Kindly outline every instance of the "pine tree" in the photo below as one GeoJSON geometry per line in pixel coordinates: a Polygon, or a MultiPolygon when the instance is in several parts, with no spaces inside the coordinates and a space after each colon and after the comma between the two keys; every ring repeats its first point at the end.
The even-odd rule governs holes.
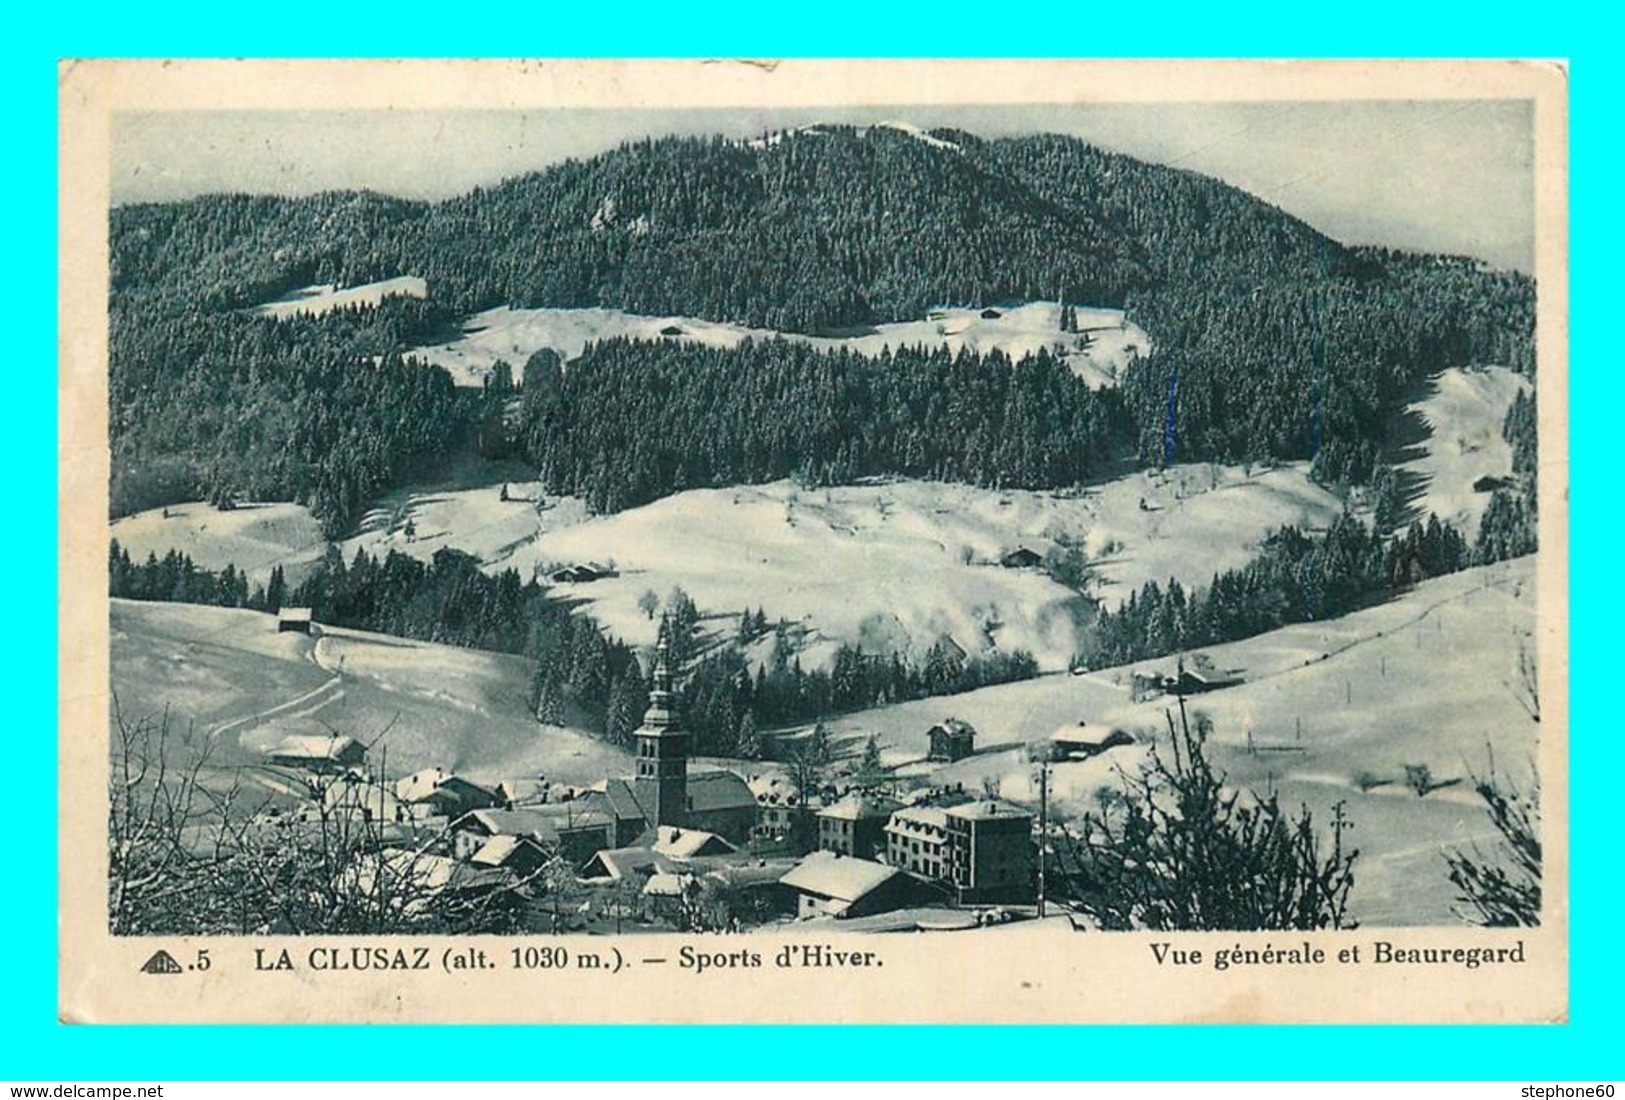
{"type": "Polygon", "coordinates": [[[752,711],[746,710],[741,717],[735,739],[737,756],[747,760],[762,760],[764,748],[757,726],[756,718],[752,711]]]}
{"type": "Polygon", "coordinates": [[[879,781],[885,771],[882,761],[881,753],[876,736],[871,734],[866,742],[858,772],[861,781],[871,784],[879,781]]]}
{"type": "Polygon", "coordinates": [[[280,612],[286,593],[286,584],[282,566],[278,564],[272,568],[265,591],[265,610],[273,614],[280,612]]]}
{"type": "Polygon", "coordinates": [[[1391,467],[1383,466],[1373,475],[1372,484],[1374,511],[1373,523],[1378,534],[1387,534],[1396,528],[1402,519],[1404,502],[1397,474],[1391,467]]]}

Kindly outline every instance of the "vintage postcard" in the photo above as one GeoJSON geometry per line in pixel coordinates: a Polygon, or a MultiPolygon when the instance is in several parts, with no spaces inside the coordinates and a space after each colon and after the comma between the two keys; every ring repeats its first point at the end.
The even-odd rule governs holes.
{"type": "Polygon", "coordinates": [[[1567,85],[1562,65],[1538,62],[530,61],[85,61],[61,65],[60,1015],[74,1022],[1560,1022],[1567,1017],[1567,85]]]}

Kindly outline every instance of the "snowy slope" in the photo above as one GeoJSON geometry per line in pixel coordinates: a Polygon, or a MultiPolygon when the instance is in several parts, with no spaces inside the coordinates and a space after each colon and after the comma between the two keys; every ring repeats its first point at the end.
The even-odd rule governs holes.
{"type": "Polygon", "coordinates": [[[1504,478],[1511,473],[1511,448],[1502,435],[1503,422],[1516,395],[1531,389],[1529,379],[1501,366],[1468,369],[1454,368],[1443,371],[1435,381],[1431,394],[1407,407],[1426,427],[1430,435],[1421,453],[1397,467],[1422,479],[1422,495],[1415,505],[1423,516],[1431,511],[1459,527],[1471,540],[1490,498],[1490,493],[1474,491],[1473,483],[1483,476],[1504,478]]]}
{"type": "Polygon", "coordinates": [[[980,309],[960,308],[934,310],[926,319],[880,325],[862,334],[839,337],[811,337],[675,316],[646,316],[605,309],[492,309],[469,318],[462,336],[451,343],[418,348],[410,354],[446,368],[458,385],[480,386],[497,360],[506,360],[520,377],[525,361],[537,350],[550,347],[566,359],[576,357],[588,342],[618,337],[646,340],[677,339],[718,347],[734,347],[746,338],[761,340],[778,336],[826,349],[847,348],[865,356],[878,356],[883,348],[909,346],[964,348],[983,353],[998,349],[1016,359],[1046,347],[1065,357],[1074,372],[1094,386],[1110,385],[1134,358],[1150,352],[1150,338],[1119,311],[1076,306],[1079,334],[1059,331],[1060,306],[1046,301],[1007,308],[997,307],[997,318],[982,318],[980,309]],[[681,336],[662,336],[663,329],[680,328],[681,336]]]}
{"type": "MultiPolygon", "coordinates": [[[[499,484],[400,491],[380,500],[339,548],[347,561],[361,548],[380,558],[395,550],[426,560],[446,546],[472,553],[491,571],[514,567],[526,581],[555,565],[590,562],[617,566],[620,576],[558,589],[585,603],[610,630],[636,644],[652,642],[654,625],[636,606],[645,590],[661,596],[680,585],[708,612],[732,615],[748,607],[803,623],[812,633],[811,662],[841,641],[921,653],[945,633],[968,651],[1029,649],[1046,668],[1064,668],[1079,644],[1079,622],[1089,613],[1080,595],[1036,569],[1005,569],[997,561],[1020,546],[1044,556],[1062,544],[1078,544],[1094,568],[1086,594],[1112,607],[1149,581],[1204,585],[1214,571],[1244,564],[1265,534],[1286,523],[1315,529],[1329,523],[1342,508],[1336,497],[1309,483],[1302,465],[1246,473],[1242,468],[1195,465],[1124,476],[1075,494],[996,490],[909,480],[806,490],[790,482],[686,492],[617,515],[593,517],[578,498],[549,496],[536,481],[499,484]]],[[[221,513],[201,503],[126,518],[112,528],[136,559],[176,547],[212,570],[233,563],[261,583],[278,562],[294,584],[320,559],[327,546],[305,508],[293,505],[253,506],[221,513]]]]}
{"type": "Polygon", "coordinates": [[[412,297],[421,299],[427,297],[427,286],[424,279],[413,276],[403,276],[343,289],[331,284],[308,286],[291,292],[283,298],[256,307],[256,313],[280,318],[297,315],[320,315],[337,308],[352,306],[372,306],[389,297],[412,297]]]}
{"type": "Polygon", "coordinates": [[[198,566],[217,571],[230,564],[247,573],[251,582],[265,583],[274,565],[280,564],[290,585],[299,582],[322,557],[327,545],[319,525],[303,505],[243,503],[231,511],[220,511],[205,502],[188,502],[126,516],[112,523],[110,532],[139,564],[151,552],[162,558],[172,548],[190,556],[198,566]]]}
{"type": "Polygon", "coordinates": [[[256,762],[266,748],[290,733],[346,733],[372,745],[368,756],[376,764],[386,760],[390,774],[405,774],[422,767],[443,766],[485,780],[542,774],[566,782],[588,783],[629,769],[625,754],[574,729],[537,726],[527,707],[532,665],[521,658],[323,626],[316,637],[277,633],[275,616],[233,609],[114,600],[111,606],[113,690],[124,713],[137,717],[169,710],[178,745],[194,751],[209,742],[215,763],[256,762]]]}
{"type": "Polygon", "coordinates": [[[917,480],[804,490],[789,482],[687,492],[612,516],[590,517],[577,499],[545,497],[537,484],[509,483],[509,502],[501,502],[497,487],[403,495],[369,516],[363,533],[342,546],[347,559],[359,545],[379,553],[393,548],[425,558],[444,545],[469,550],[493,569],[513,567],[526,579],[553,565],[586,562],[616,565],[619,576],[560,588],[584,602],[611,631],[635,643],[652,642],[654,625],[636,606],[645,590],[662,597],[679,584],[707,611],[734,614],[749,606],[805,623],[823,643],[860,642],[880,652],[896,648],[921,652],[946,632],[967,650],[1028,648],[1049,668],[1064,667],[1077,646],[1081,598],[1037,569],[1007,569],[996,564],[1001,555],[1022,546],[1044,555],[1061,540],[1081,544],[1098,573],[1088,593],[1112,606],[1149,580],[1204,584],[1213,571],[1244,563],[1265,533],[1287,523],[1316,528],[1330,522],[1342,507],[1334,496],[1308,483],[1302,466],[1253,472],[1203,465],[1120,478],[1076,495],[992,490],[917,480]],[[389,514],[413,518],[414,538],[387,524],[389,514]]]}
{"type": "MultiPolygon", "coordinates": [[[[1206,651],[1218,667],[1239,671],[1245,683],[1189,700],[1190,709],[1210,714],[1216,724],[1210,754],[1237,788],[1279,791],[1286,806],[1308,805],[1323,829],[1335,802],[1344,801],[1360,851],[1352,904],[1364,925],[1451,923],[1454,891],[1439,853],[1442,845],[1493,844],[1495,834],[1466,780],[1491,765],[1526,782],[1537,750],[1539,728],[1519,701],[1515,669],[1519,646],[1534,626],[1534,559],[1524,558],[1428,581],[1398,600],[1330,622],[1298,625],[1206,651]],[[1421,797],[1402,783],[1407,764],[1428,766],[1436,781],[1462,780],[1421,797]],[[1363,790],[1365,775],[1382,782],[1363,790]]],[[[1172,670],[1171,659],[1079,676],[1062,675],[863,712],[833,722],[837,735],[878,736],[890,759],[924,756],[928,727],[952,714],[977,726],[980,745],[1013,747],[974,757],[936,774],[974,789],[987,778],[1018,802],[1035,798],[1030,768],[1018,746],[1046,736],[1065,722],[1103,722],[1135,731],[1141,744],[1089,761],[1056,765],[1052,792],[1062,815],[1089,809],[1099,788],[1117,785],[1116,765],[1132,770],[1150,743],[1166,742],[1164,711],[1175,701],[1165,698],[1135,705],[1126,690],[1131,671],[1172,670]]]]}
{"type": "Polygon", "coordinates": [[[380,558],[395,550],[427,561],[440,548],[452,547],[474,555],[491,571],[519,567],[528,581],[535,558],[527,550],[545,532],[583,522],[591,516],[580,499],[545,495],[539,482],[514,481],[470,488],[434,488],[397,491],[381,499],[362,517],[356,533],[342,543],[341,550],[348,561],[360,547],[380,558]],[[505,484],[510,500],[500,499],[505,484]],[[405,527],[409,520],[413,530],[409,536],[405,527]]]}

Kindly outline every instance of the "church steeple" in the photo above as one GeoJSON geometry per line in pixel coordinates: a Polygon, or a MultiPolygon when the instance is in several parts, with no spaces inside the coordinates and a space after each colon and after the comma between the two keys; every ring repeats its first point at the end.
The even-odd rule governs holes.
{"type": "Polygon", "coordinates": [[[673,691],[669,649],[670,619],[664,619],[656,649],[649,705],[635,734],[637,765],[634,781],[634,795],[651,825],[684,825],[686,817],[686,783],[688,735],[681,727],[673,708],[673,691]]]}
{"type": "Polygon", "coordinates": [[[675,720],[671,710],[672,688],[672,679],[669,666],[669,641],[667,627],[670,621],[664,621],[656,648],[656,660],[653,672],[649,706],[643,720],[644,727],[670,728],[675,720]]]}

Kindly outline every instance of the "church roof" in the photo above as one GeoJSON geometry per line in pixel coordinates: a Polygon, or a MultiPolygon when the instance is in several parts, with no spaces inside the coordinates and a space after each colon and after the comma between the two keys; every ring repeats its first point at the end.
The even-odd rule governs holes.
{"type": "Polygon", "coordinates": [[[604,792],[605,800],[612,814],[617,821],[647,820],[648,816],[636,799],[631,781],[623,778],[612,778],[605,783],[604,792]]]}
{"type": "Polygon", "coordinates": [[[687,777],[686,788],[689,812],[694,813],[743,808],[755,809],[756,801],[746,781],[733,772],[720,771],[690,772],[687,777]]]}

